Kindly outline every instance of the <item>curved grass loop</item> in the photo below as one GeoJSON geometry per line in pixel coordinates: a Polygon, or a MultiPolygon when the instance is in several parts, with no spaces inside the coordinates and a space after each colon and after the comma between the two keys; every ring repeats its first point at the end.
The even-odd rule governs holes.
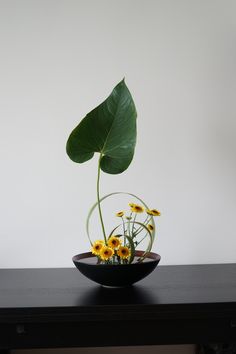
{"type": "MultiPolygon", "coordinates": [[[[150,209],[149,208],[143,200],[134,194],[126,192],[113,192],[102,197],[100,200],[93,204],[94,205],[90,208],[86,221],[86,230],[88,238],[92,246],[92,242],[90,234],[90,220],[93,213],[100,203],[106,199],[114,195],[117,195],[122,194],[131,196],[135,198],[144,205],[146,209],[150,209]]],[[[149,236],[150,239],[147,247],[142,256],[141,258],[140,256],[140,262],[144,259],[148,252],[150,252],[155,238],[155,230],[156,230],[153,216],[151,216],[151,220],[154,227],[154,228],[153,232],[149,232],[151,231],[147,228],[147,226],[140,222],[134,221],[130,221],[130,223],[136,224],[144,228],[149,236]]],[[[132,239],[130,236],[124,235],[127,239],[129,243],[131,250],[131,255],[129,263],[131,263],[132,262],[134,258],[135,250],[134,244],[132,239]]],[[[109,235],[108,238],[113,234],[115,230],[119,228],[122,224],[120,224],[113,229],[109,235]]]]}

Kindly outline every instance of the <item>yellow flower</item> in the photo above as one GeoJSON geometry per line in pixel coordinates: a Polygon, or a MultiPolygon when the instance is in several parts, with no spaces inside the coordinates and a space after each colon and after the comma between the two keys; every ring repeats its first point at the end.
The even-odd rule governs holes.
{"type": "Polygon", "coordinates": [[[98,240],[94,242],[91,252],[93,253],[91,254],[98,255],[99,255],[101,250],[104,245],[104,241],[100,240],[98,240]]]}
{"type": "Polygon", "coordinates": [[[150,231],[153,231],[154,230],[154,226],[152,224],[148,224],[147,226],[150,231]]]}
{"type": "Polygon", "coordinates": [[[115,216],[119,217],[123,217],[124,213],[125,212],[121,211],[115,214],[117,215],[115,216]]]}
{"type": "Polygon", "coordinates": [[[120,246],[118,250],[117,255],[122,259],[126,259],[130,257],[130,250],[129,248],[124,246],[120,246]]]}
{"type": "Polygon", "coordinates": [[[118,248],[121,244],[121,242],[119,238],[115,236],[111,236],[108,240],[108,242],[107,242],[109,247],[113,249],[114,249],[118,248]]]}
{"type": "Polygon", "coordinates": [[[142,206],[135,204],[134,203],[132,207],[131,205],[131,211],[137,213],[141,213],[145,210],[144,209],[142,206]]]}
{"type": "Polygon", "coordinates": [[[147,214],[154,216],[160,216],[161,215],[160,211],[159,211],[155,209],[149,210],[151,209],[146,209],[147,214]]]}
{"type": "Polygon", "coordinates": [[[99,254],[102,260],[109,260],[114,254],[114,250],[111,248],[107,246],[103,246],[100,252],[100,254],[99,254]]]}
{"type": "Polygon", "coordinates": [[[131,208],[135,206],[135,204],[133,203],[129,203],[129,205],[131,208]]]}
{"type": "Polygon", "coordinates": [[[155,216],[160,216],[161,215],[160,211],[159,211],[155,209],[150,210],[152,211],[152,215],[155,216]]]}

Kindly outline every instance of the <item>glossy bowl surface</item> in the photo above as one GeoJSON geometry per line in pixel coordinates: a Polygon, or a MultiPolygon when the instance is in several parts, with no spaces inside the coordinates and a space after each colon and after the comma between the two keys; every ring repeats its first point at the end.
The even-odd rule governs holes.
{"type": "Polygon", "coordinates": [[[137,259],[143,255],[143,251],[135,251],[135,258],[133,263],[129,264],[114,264],[116,265],[108,264],[97,264],[97,257],[92,254],[91,252],[83,253],[74,256],[72,259],[75,265],[80,272],[85,276],[91,280],[95,282],[105,286],[118,287],[122,287],[131,285],[139,281],[144,278],[154,270],[158,264],[161,258],[157,253],[149,252],[144,261],[139,264],[135,259],[137,259]]]}

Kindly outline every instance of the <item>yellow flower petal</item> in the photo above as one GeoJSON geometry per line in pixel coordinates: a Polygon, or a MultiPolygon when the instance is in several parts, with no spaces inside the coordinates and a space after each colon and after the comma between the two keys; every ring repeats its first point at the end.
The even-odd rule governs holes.
{"type": "Polygon", "coordinates": [[[144,210],[145,209],[141,206],[136,204],[131,207],[131,211],[135,213],[142,213],[144,210]]]}
{"type": "Polygon", "coordinates": [[[121,212],[117,212],[116,215],[118,217],[123,217],[124,213],[123,211],[119,211],[121,212]]]}
{"type": "Polygon", "coordinates": [[[161,215],[160,211],[159,211],[156,209],[151,209],[153,210],[147,209],[146,208],[146,213],[153,216],[160,216],[161,215]]]}
{"type": "Polygon", "coordinates": [[[102,248],[104,245],[104,241],[100,240],[96,241],[95,241],[93,245],[91,250],[92,254],[96,255],[100,255],[100,252],[102,248]]]}
{"type": "Polygon", "coordinates": [[[115,236],[111,236],[108,240],[108,242],[107,242],[109,247],[113,249],[114,249],[118,248],[121,244],[121,242],[119,238],[115,236]]]}
{"type": "Polygon", "coordinates": [[[131,208],[135,206],[135,204],[134,203],[130,203],[128,204],[131,208]]]}
{"type": "Polygon", "coordinates": [[[107,246],[103,246],[100,252],[100,254],[99,254],[102,260],[109,260],[114,254],[114,250],[111,248],[107,246]]]}
{"type": "Polygon", "coordinates": [[[160,216],[161,215],[160,211],[159,211],[156,209],[152,209],[151,211],[153,216],[160,216]]]}
{"type": "Polygon", "coordinates": [[[130,249],[128,247],[122,246],[120,247],[119,248],[117,252],[117,255],[122,259],[127,259],[129,258],[131,253],[130,254],[130,249]]]}

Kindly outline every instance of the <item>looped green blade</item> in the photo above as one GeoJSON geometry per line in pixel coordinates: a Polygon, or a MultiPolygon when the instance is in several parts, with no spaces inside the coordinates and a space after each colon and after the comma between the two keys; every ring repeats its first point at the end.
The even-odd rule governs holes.
{"type": "MultiPolygon", "coordinates": [[[[143,256],[147,254],[147,252],[150,252],[155,238],[155,234],[156,230],[155,223],[153,216],[151,216],[150,220],[154,228],[153,232],[150,232],[150,231],[145,225],[144,228],[147,231],[150,238],[146,251],[145,251],[143,256]]],[[[100,200],[100,202],[102,202],[108,198],[113,197],[111,196],[123,194],[124,195],[128,195],[135,198],[141,202],[145,207],[147,209],[149,209],[148,205],[140,198],[134,194],[125,192],[114,192],[103,196],[100,200]]],[[[92,240],[90,234],[90,220],[92,215],[94,211],[97,207],[98,206],[98,202],[96,202],[91,208],[89,211],[86,222],[86,230],[88,238],[92,246],[92,240]]],[[[108,237],[110,237],[115,230],[119,228],[122,224],[120,224],[113,229],[108,237]]],[[[143,224],[136,221],[135,222],[131,222],[140,225],[143,227],[143,224]]]]}

